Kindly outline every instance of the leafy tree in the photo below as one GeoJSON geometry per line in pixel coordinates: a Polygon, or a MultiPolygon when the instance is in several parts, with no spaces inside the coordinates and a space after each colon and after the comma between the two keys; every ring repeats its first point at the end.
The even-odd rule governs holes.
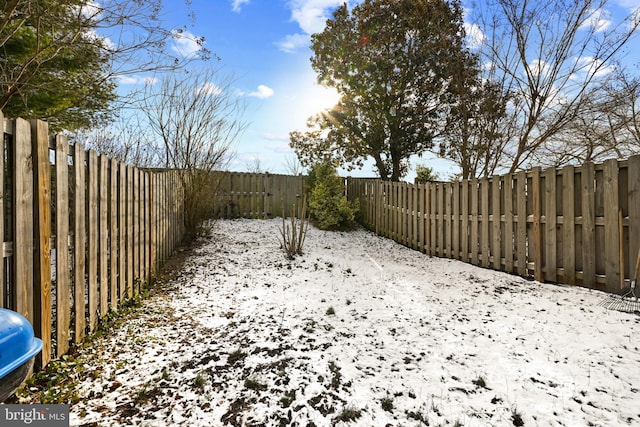
{"type": "Polygon", "coordinates": [[[109,59],[102,41],[86,31],[87,20],[79,10],[79,2],[60,2],[45,0],[4,2],[3,17],[0,35],[2,58],[0,65],[0,107],[6,115],[47,119],[54,130],[58,130],[62,127],[74,128],[94,125],[109,115],[104,112],[115,97],[115,83],[105,78],[105,70],[109,59]]]}
{"type": "Polygon", "coordinates": [[[336,88],[341,96],[339,103],[333,108],[309,119],[307,132],[294,131],[290,133],[291,145],[305,167],[318,162],[333,161],[348,168],[361,167],[366,158],[373,158],[380,177],[385,180],[400,180],[408,170],[410,156],[422,153],[433,146],[433,140],[440,132],[451,101],[450,85],[452,73],[469,59],[465,50],[462,11],[459,1],[455,0],[450,4],[444,0],[366,0],[349,11],[346,4],[336,9],[323,32],[312,36],[312,66],[318,74],[318,82],[336,88]]]}
{"type": "Polygon", "coordinates": [[[70,130],[102,124],[109,120],[113,101],[117,99],[116,88],[117,78],[128,74],[174,70],[192,59],[169,55],[166,46],[177,34],[176,30],[164,28],[160,23],[161,0],[105,0],[98,2],[91,0],[9,0],[0,3],[0,107],[6,115],[47,119],[54,130],[64,128],[70,130]]]}

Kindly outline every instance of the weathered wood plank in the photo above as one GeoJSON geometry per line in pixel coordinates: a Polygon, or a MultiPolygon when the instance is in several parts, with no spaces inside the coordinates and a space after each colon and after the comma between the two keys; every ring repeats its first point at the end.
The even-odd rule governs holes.
{"type": "Polygon", "coordinates": [[[55,135],[55,145],[56,201],[55,205],[56,213],[56,315],[57,322],[56,333],[57,344],[55,356],[60,357],[68,352],[70,339],[71,287],[69,249],[69,219],[70,215],[69,206],[69,146],[66,138],[62,135],[55,135]]]}
{"type": "Polygon", "coordinates": [[[417,225],[418,241],[418,247],[421,253],[426,253],[425,240],[425,217],[426,211],[425,188],[424,184],[420,183],[417,186],[417,201],[418,221],[417,225]]]}
{"type": "Polygon", "coordinates": [[[143,221],[144,231],[144,236],[143,249],[144,253],[143,274],[143,279],[146,284],[150,278],[151,270],[151,259],[150,255],[151,235],[151,220],[150,209],[151,205],[150,188],[150,177],[149,173],[145,172],[143,174],[144,202],[144,217],[143,221]]]}
{"type": "Polygon", "coordinates": [[[87,177],[88,185],[88,253],[87,257],[88,289],[88,296],[89,320],[88,324],[90,332],[94,332],[98,324],[99,307],[98,282],[99,221],[99,180],[98,159],[95,151],[89,149],[88,162],[88,173],[87,177]]]}
{"type": "Polygon", "coordinates": [[[109,307],[113,310],[117,310],[119,302],[118,281],[118,235],[119,231],[118,222],[118,162],[112,158],[109,162],[109,200],[108,204],[109,208],[109,274],[110,300],[109,307]]]}
{"type": "Polygon", "coordinates": [[[34,187],[37,192],[33,199],[33,212],[22,212],[33,217],[33,239],[35,260],[33,266],[33,324],[35,334],[43,339],[43,349],[36,359],[38,367],[45,366],[49,361],[53,351],[51,339],[52,335],[52,310],[51,291],[52,287],[51,274],[51,250],[50,243],[52,235],[51,222],[51,172],[49,154],[49,140],[47,123],[39,120],[30,120],[31,134],[31,148],[33,155],[33,171],[34,187]]]}
{"type": "Polygon", "coordinates": [[[452,237],[453,241],[452,250],[452,258],[456,259],[460,259],[460,183],[456,181],[452,185],[453,208],[452,231],[452,237]]]}
{"type": "Polygon", "coordinates": [[[630,269],[631,274],[633,274],[637,257],[640,250],[640,155],[636,155],[628,158],[628,219],[629,227],[628,232],[630,269]]]}
{"type": "Polygon", "coordinates": [[[557,282],[557,249],[557,220],[556,169],[550,168],[543,172],[544,184],[545,210],[544,215],[545,219],[544,248],[545,257],[544,274],[545,281],[553,282],[557,282]]]}
{"type": "MultiPolygon", "coordinates": [[[[5,220],[5,198],[7,195],[5,191],[4,173],[0,173],[0,284],[4,284],[0,288],[0,308],[6,308],[8,304],[5,297],[5,288],[4,290],[5,276],[4,268],[5,260],[4,246],[5,226],[4,228],[5,220]]],[[[0,171],[5,171],[5,155],[6,151],[5,142],[5,117],[0,109],[0,148],[1,146],[0,155],[0,171]]]]}
{"type": "Polygon", "coordinates": [[[514,189],[513,186],[513,175],[509,174],[504,176],[503,184],[504,202],[504,250],[505,266],[504,271],[510,273],[514,273],[514,247],[515,243],[514,228],[514,219],[513,196],[514,189]]]}
{"type": "Polygon", "coordinates": [[[497,270],[502,270],[501,263],[501,244],[502,240],[501,229],[501,200],[502,194],[500,186],[501,178],[500,176],[494,176],[491,181],[491,199],[492,221],[492,233],[491,254],[493,258],[492,267],[497,270]]]}
{"type": "Polygon", "coordinates": [[[127,232],[127,218],[126,214],[127,198],[127,190],[126,165],[122,163],[118,163],[118,226],[118,289],[119,293],[118,297],[119,301],[124,301],[132,296],[128,293],[126,268],[127,268],[126,250],[127,232]]]}
{"type": "Polygon", "coordinates": [[[619,213],[618,180],[618,163],[616,159],[609,159],[604,162],[604,201],[605,235],[604,249],[605,263],[606,285],[607,292],[618,292],[620,289],[620,265],[621,261],[619,252],[620,242],[618,218],[619,213]]]}
{"type": "Polygon", "coordinates": [[[466,180],[461,182],[462,187],[461,204],[462,202],[461,211],[461,230],[460,234],[461,240],[461,255],[460,260],[464,262],[469,262],[469,191],[470,181],[466,180]]]}
{"type": "Polygon", "coordinates": [[[134,214],[134,199],[135,201],[133,183],[133,167],[128,165],[126,167],[126,185],[127,189],[126,204],[126,250],[126,282],[127,296],[131,298],[136,296],[134,281],[134,272],[135,268],[134,264],[134,235],[135,231],[134,214]]]}
{"type": "Polygon", "coordinates": [[[481,224],[480,228],[481,234],[481,256],[482,266],[486,268],[489,267],[490,248],[489,233],[490,226],[489,215],[489,208],[490,204],[489,195],[489,190],[490,182],[488,178],[484,178],[480,180],[481,202],[481,224]]]}
{"type": "Polygon", "coordinates": [[[575,185],[575,171],[573,166],[567,166],[562,169],[562,186],[563,238],[563,248],[562,261],[564,272],[563,283],[573,285],[575,284],[576,261],[575,240],[575,207],[574,203],[575,185]]]}
{"type": "Polygon", "coordinates": [[[471,234],[470,243],[471,263],[475,265],[479,265],[479,252],[480,248],[478,238],[478,218],[480,210],[479,207],[479,193],[478,180],[474,178],[471,181],[470,189],[471,197],[471,234]]]}
{"type": "Polygon", "coordinates": [[[582,198],[582,204],[581,208],[582,214],[581,222],[582,244],[582,285],[591,288],[596,287],[596,263],[595,218],[595,165],[590,162],[585,164],[580,168],[581,176],[582,198]]]}
{"type": "Polygon", "coordinates": [[[516,201],[517,217],[516,236],[517,272],[522,276],[528,276],[527,261],[528,255],[531,254],[531,248],[527,249],[527,194],[530,198],[532,194],[532,190],[530,187],[527,191],[527,179],[526,172],[522,171],[519,171],[516,176],[517,181],[515,186],[516,192],[516,201]]]}
{"type": "Polygon", "coordinates": [[[131,168],[132,174],[132,187],[133,191],[132,202],[132,223],[133,227],[131,228],[132,236],[132,248],[133,292],[134,295],[138,295],[140,290],[139,288],[140,280],[140,258],[139,253],[140,237],[139,239],[140,231],[139,200],[140,196],[139,175],[139,170],[134,167],[131,168]]]}
{"type": "Polygon", "coordinates": [[[453,204],[452,195],[452,183],[445,183],[442,185],[444,201],[445,229],[444,256],[450,258],[453,256],[452,253],[453,244],[452,237],[452,208],[453,210],[452,202],[453,204]]]}
{"type": "Polygon", "coordinates": [[[138,281],[137,282],[138,292],[142,292],[142,283],[144,279],[143,271],[144,261],[144,214],[144,187],[142,179],[142,171],[136,167],[136,186],[137,190],[136,217],[137,222],[136,233],[136,238],[137,242],[136,247],[137,254],[136,255],[136,273],[138,281]]]}
{"type": "Polygon", "coordinates": [[[157,221],[158,205],[157,194],[158,188],[157,180],[158,174],[154,172],[150,172],[150,197],[151,201],[150,204],[151,210],[150,214],[151,218],[151,232],[150,253],[151,273],[155,275],[159,270],[157,263],[157,221]]]}
{"type": "Polygon", "coordinates": [[[445,240],[444,242],[445,234],[445,222],[444,199],[444,183],[438,182],[436,185],[436,190],[435,192],[437,199],[437,255],[441,257],[446,257],[445,240]]]}
{"type": "Polygon", "coordinates": [[[428,184],[429,188],[429,198],[431,202],[430,205],[430,217],[431,221],[430,232],[430,255],[436,256],[438,252],[438,241],[437,237],[438,233],[438,226],[437,217],[438,213],[437,208],[437,190],[436,183],[432,182],[428,184]]]}
{"type": "Polygon", "coordinates": [[[100,155],[98,160],[99,164],[99,174],[100,178],[99,185],[99,212],[98,216],[99,224],[99,286],[100,308],[100,317],[104,318],[108,312],[109,302],[108,258],[108,203],[107,205],[109,187],[107,179],[108,175],[108,161],[105,155],[100,155]]]}
{"type": "Polygon", "coordinates": [[[86,248],[86,153],[83,146],[79,143],[76,143],[73,150],[74,154],[73,164],[74,178],[73,214],[74,222],[74,242],[73,246],[74,288],[74,343],[78,344],[83,341],[85,334],[86,322],[85,305],[86,288],[85,273],[86,265],[85,260],[86,248]]]}
{"type": "Polygon", "coordinates": [[[421,204],[421,196],[422,186],[417,183],[408,185],[411,191],[412,205],[412,232],[413,248],[422,252],[424,250],[422,246],[423,237],[421,234],[423,231],[423,227],[421,223],[423,211],[423,207],[421,204]]]}
{"type": "Polygon", "coordinates": [[[529,242],[533,250],[530,249],[530,255],[533,254],[534,270],[534,279],[541,282],[544,281],[543,268],[543,246],[541,220],[541,199],[542,195],[541,182],[541,167],[534,167],[531,172],[532,198],[533,214],[532,241],[529,242]]]}

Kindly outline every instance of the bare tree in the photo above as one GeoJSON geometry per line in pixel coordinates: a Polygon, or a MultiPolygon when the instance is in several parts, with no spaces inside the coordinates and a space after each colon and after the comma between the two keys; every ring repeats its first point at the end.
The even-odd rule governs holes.
{"type": "Polygon", "coordinates": [[[484,31],[484,39],[479,52],[485,68],[503,88],[503,93],[512,94],[507,113],[513,118],[507,122],[515,124],[517,135],[500,153],[502,165],[511,172],[531,164],[537,152],[570,123],[593,108],[588,101],[594,87],[598,86],[613,69],[614,61],[629,42],[640,25],[640,12],[631,13],[621,22],[613,25],[607,12],[608,0],[552,0],[544,1],[510,0],[488,0],[485,7],[477,6],[472,15],[474,24],[484,31]]]}
{"type": "Polygon", "coordinates": [[[285,157],[284,162],[284,166],[287,173],[294,176],[302,175],[304,172],[304,168],[296,155],[292,155],[285,157]]]}
{"type": "Polygon", "coordinates": [[[181,170],[181,189],[184,197],[185,241],[191,241],[204,231],[203,221],[212,215],[221,172],[226,170],[230,161],[234,155],[233,145],[246,126],[242,121],[244,106],[235,95],[231,87],[233,78],[221,76],[220,70],[209,69],[201,73],[185,72],[171,74],[157,84],[147,84],[146,92],[141,102],[141,109],[148,121],[149,128],[159,140],[163,168],[181,170]]]}
{"type": "Polygon", "coordinates": [[[575,117],[553,138],[547,141],[537,157],[538,163],[547,165],[560,166],[567,164],[579,164],[589,161],[601,161],[607,158],[621,158],[640,153],[640,117],[638,113],[640,106],[640,80],[629,76],[618,68],[604,83],[584,99],[582,114],[575,117]]]}
{"type": "Polygon", "coordinates": [[[113,159],[139,167],[153,167],[158,166],[160,150],[153,138],[149,134],[148,130],[140,120],[140,116],[133,114],[127,114],[118,116],[109,126],[92,129],[84,130],[69,134],[69,141],[82,143],[88,149],[92,149],[113,159]]]}
{"type": "Polygon", "coordinates": [[[245,168],[247,172],[255,174],[261,174],[265,173],[261,163],[260,157],[257,155],[255,156],[249,160],[245,160],[245,168]]]}

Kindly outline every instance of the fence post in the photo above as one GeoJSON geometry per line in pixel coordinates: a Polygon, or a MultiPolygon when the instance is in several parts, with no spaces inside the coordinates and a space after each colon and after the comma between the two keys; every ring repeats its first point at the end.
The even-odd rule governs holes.
{"type": "MultiPolygon", "coordinates": [[[[29,252],[21,249],[16,237],[14,249],[22,252],[22,255],[30,258],[35,255],[35,260],[32,271],[23,271],[27,275],[33,274],[33,314],[32,318],[35,334],[43,340],[43,348],[37,359],[37,364],[41,367],[47,364],[51,356],[51,329],[52,325],[51,312],[51,261],[50,257],[51,219],[51,189],[48,126],[46,122],[31,119],[31,148],[33,155],[33,189],[38,192],[33,201],[33,214],[27,211],[21,212],[15,211],[16,221],[23,222],[27,218],[20,218],[33,215],[33,229],[26,228],[23,232],[32,233],[33,243],[35,247],[35,254],[30,253],[31,247],[27,246],[29,252]]],[[[16,180],[23,179],[16,168],[16,180]]],[[[27,200],[22,200],[20,206],[26,207],[27,200]]],[[[23,264],[27,259],[17,260],[18,264],[23,264]]],[[[20,288],[20,280],[16,275],[16,283],[20,288]]],[[[30,179],[23,190],[27,191],[26,187],[32,183],[30,179]]],[[[22,265],[16,267],[16,272],[24,267],[22,265]]],[[[16,161],[21,162],[16,152],[16,161]]],[[[22,170],[28,174],[27,169],[22,170]]],[[[21,153],[26,155],[26,150],[21,153]]]]}

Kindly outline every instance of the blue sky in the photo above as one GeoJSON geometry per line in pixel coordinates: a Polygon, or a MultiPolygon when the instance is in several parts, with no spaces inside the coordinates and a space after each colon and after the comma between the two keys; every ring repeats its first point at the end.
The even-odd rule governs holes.
{"type": "MultiPolygon", "coordinates": [[[[233,170],[244,171],[254,168],[258,158],[260,169],[274,173],[289,173],[287,162],[295,159],[295,155],[288,145],[288,133],[294,130],[304,130],[306,118],[336,103],[337,95],[331,90],[318,86],[309,60],[313,53],[309,48],[310,34],[323,30],[325,21],[344,0],[192,0],[189,10],[183,0],[164,0],[163,19],[166,25],[178,28],[186,25],[185,36],[173,47],[187,54],[194,48],[190,35],[205,37],[207,49],[219,57],[223,72],[235,75],[234,91],[247,103],[243,119],[249,126],[236,145],[237,155],[232,165],[233,170]],[[191,10],[196,18],[191,20],[187,15],[191,10]]],[[[411,165],[418,163],[431,165],[444,179],[456,171],[454,165],[427,154],[411,165]]],[[[602,19],[627,12],[638,5],[639,0],[611,0],[612,11],[602,19]]],[[[362,170],[349,172],[353,176],[376,176],[371,165],[362,170]]],[[[412,169],[407,179],[412,180],[414,173],[412,169]]],[[[470,26],[467,33],[475,33],[470,26]]],[[[353,5],[361,0],[350,0],[353,5]]]]}
{"type": "MultiPolygon", "coordinates": [[[[316,85],[316,76],[309,63],[313,52],[309,49],[310,33],[321,31],[332,10],[343,2],[334,0],[299,1],[278,0],[194,0],[190,8],[195,14],[195,21],[187,26],[188,33],[205,37],[207,48],[220,59],[223,74],[233,74],[235,79],[234,88],[246,104],[244,119],[249,126],[238,142],[236,149],[237,155],[231,168],[242,171],[255,167],[255,159],[259,159],[260,169],[274,173],[288,173],[287,161],[295,160],[295,155],[288,145],[288,133],[294,130],[304,130],[307,118],[322,109],[334,105],[337,100],[335,91],[316,85]]],[[[168,24],[178,26],[189,22],[183,0],[165,0],[165,19],[171,19],[168,24]]],[[[185,40],[179,47],[185,54],[191,47],[189,41],[185,40]]],[[[372,176],[372,171],[362,171],[363,175],[372,176]]]]}

